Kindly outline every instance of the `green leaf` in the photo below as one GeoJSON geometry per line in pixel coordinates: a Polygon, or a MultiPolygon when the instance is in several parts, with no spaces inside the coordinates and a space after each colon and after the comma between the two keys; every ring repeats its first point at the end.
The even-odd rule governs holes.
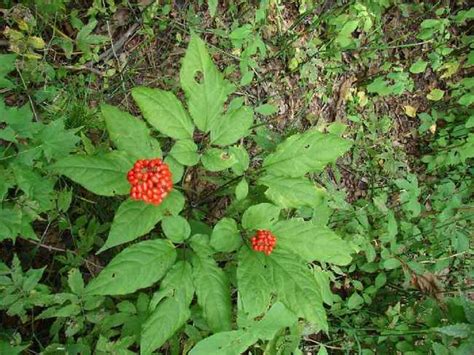
{"type": "Polygon", "coordinates": [[[197,145],[191,140],[178,140],[171,149],[169,153],[176,161],[183,165],[192,166],[198,163],[199,159],[199,155],[197,151],[198,149],[197,145]]]}
{"type": "Polygon", "coordinates": [[[324,190],[318,187],[308,179],[304,177],[298,178],[293,178],[269,175],[266,175],[259,179],[259,183],[268,187],[265,193],[268,199],[272,201],[277,205],[283,208],[297,208],[305,206],[313,207],[319,205],[324,198],[325,194],[324,190]]]}
{"type": "Polygon", "coordinates": [[[444,95],[444,91],[436,88],[435,88],[430,91],[430,93],[425,97],[429,98],[427,99],[433,101],[438,101],[442,99],[444,95]]]}
{"type": "Polygon", "coordinates": [[[208,8],[210,16],[213,17],[216,15],[218,3],[218,0],[207,0],[208,8]]]}
{"type": "Polygon", "coordinates": [[[19,210],[2,207],[0,207],[0,241],[7,240],[5,239],[10,239],[14,240],[21,232],[22,214],[19,210]]]}
{"type": "Polygon", "coordinates": [[[266,315],[260,321],[256,322],[249,330],[251,332],[256,335],[259,339],[268,340],[272,340],[275,336],[277,332],[284,328],[294,326],[298,321],[298,319],[294,313],[289,310],[284,304],[280,302],[276,302],[270,309],[266,315]]]}
{"type": "Polygon", "coordinates": [[[29,104],[26,104],[21,107],[6,107],[2,97],[0,97],[0,122],[4,122],[19,136],[25,138],[33,138],[40,129],[43,126],[39,123],[32,121],[33,115],[29,104]]]}
{"type": "Polygon", "coordinates": [[[95,194],[105,196],[112,196],[129,194],[130,190],[130,186],[126,177],[128,172],[132,167],[134,162],[126,155],[119,152],[112,152],[106,154],[94,156],[80,155],[75,155],[66,157],[56,162],[52,167],[55,171],[66,176],[95,194]]]}
{"type": "Polygon", "coordinates": [[[192,270],[189,263],[181,261],[175,264],[162,281],[159,292],[165,295],[166,299],[158,304],[153,310],[151,314],[143,325],[141,333],[141,354],[148,354],[161,347],[178,330],[182,327],[190,316],[189,305],[192,299],[194,291],[192,285],[192,270]]]}
{"type": "Polygon", "coordinates": [[[145,119],[161,133],[172,138],[179,139],[192,139],[194,128],[190,118],[184,109],[182,104],[172,92],[143,87],[137,87],[132,89],[132,95],[137,104],[142,112],[145,119]]]}
{"type": "Polygon", "coordinates": [[[474,326],[466,323],[456,323],[458,324],[448,325],[448,326],[433,328],[438,332],[447,335],[451,337],[460,338],[466,338],[473,335],[474,331],[474,326]]]}
{"type": "Polygon", "coordinates": [[[391,270],[397,268],[401,266],[401,262],[398,259],[394,258],[389,258],[391,259],[386,259],[383,263],[383,267],[387,270],[391,270]]]}
{"type": "Polygon", "coordinates": [[[211,129],[210,135],[212,144],[224,146],[232,144],[236,142],[241,138],[247,136],[253,123],[253,112],[250,108],[243,106],[238,109],[226,114],[221,118],[216,123],[211,129]]]}
{"type": "Polygon", "coordinates": [[[15,70],[15,68],[16,54],[0,54],[0,89],[5,89],[3,88],[9,89],[14,87],[15,86],[9,79],[5,78],[6,75],[11,72],[15,70]]]}
{"type": "Polygon", "coordinates": [[[84,282],[80,270],[76,268],[69,270],[68,277],[68,285],[72,292],[77,295],[81,295],[83,293],[84,287],[84,282]]]}
{"type": "Polygon", "coordinates": [[[163,200],[161,204],[157,206],[140,201],[128,199],[121,204],[116,213],[106,242],[98,252],[98,254],[112,247],[132,241],[139,237],[149,233],[162,218],[168,214],[176,215],[181,211],[184,206],[184,198],[180,192],[176,190],[172,190],[168,196],[163,200]],[[131,221],[140,221],[140,223],[131,223],[131,221]]]}
{"type": "Polygon", "coordinates": [[[278,107],[274,106],[276,105],[268,104],[262,104],[255,109],[255,113],[256,112],[264,116],[269,116],[277,112],[278,112],[278,107]]]}
{"type": "Polygon", "coordinates": [[[423,73],[426,69],[428,62],[421,60],[423,59],[418,59],[417,61],[410,66],[409,71],[414,74],[416,74],[423,73]]]}
{"type": "Polygon", "coordinates": [[[204,339],[198,342],[194,348],[189,353],[189,355],[239,355],[245,352],[246,349],[256,342],[257,338],[249,332],[244,330],[234,330],[232,331],[220,332],[204,339]]]}
{"type": "Polygon", "coordinates": [[[274,205],[267,203],[262,203],[250,207],[245,211],[242,217],[242,225],[245,229],[249,230],[266,229],[270,229],[278,220],[280,212],[280,208],[274,205]]]}
{"type": "Polygon", "coordinates": [[[181,85],[186,95],[189,111],[197,127],[202,131],[209,132],[214,125],[219,119],[228,96],[234,91],[234,86],[223,77],[212,61],[208,53],[204,42],[195,34],[191,32],[191,38],[181,67],[180,76],[181,85]]]}
{"type": "Polygon", "coordinates": [[[243,145],[238,145],[240,146],[233,146],[229,147],[229,152],[235,157],[236,161],[236,162],[231,168],[235,175],[243,175],[246,170],[248,169],[250,161],[250,159],[247,151],[243,145]]]}
{"type": "Polygon", "coordinates": [[[236,159],[234,155],[225,150],[223,150],[216,148],[209,148],[204,154],[201,159],[203,165],[208,171],[215,172],[224,170],[231,167],[236,163],[236,159]]]}
{"type": "Polygon", "coordinates": [[[172,157],[169,155],[164,159],[164,163],[166,163],[169,167],[172,177],[172,182],[176,184],[177,183],[181,180],[184,172],[184,168],[183,165],[178,162],[172,157]]]}
{"type": "Polygon", "coordinates": [[[150,131],[144,122],[126,112],[120,110],[114,106],[106,105],[101,105],[101,111],[103,116],[111,139],[117,148],[126,152],[138,159],[148,159],[161,157],[162,153],[158,141],[154,139],[150,136],[150,131]]]}
{"type": "Polygon", "coordinates": [[[272,283],[269,277],[269,270],[268,258],[262,253],[256,252],[245,246],[239,251],[238,258],[237,278],[239,307],[247,314],[249,318],[253,318],[265,312],[270,304],[273,287],[272,283]]]}
{"type": "Polygon", "coordinates": [[[248,183],[247,182],[245,178],[241,178],[243,179],[236,185],[235,192],[236,198],[238,201],[242,200],[247,197],[249,189],[248,183]]]}
{"type": "Polygon", "coordinates": [[[299,177],[303,176],[307,173],[321,171],[327,164],[335,162],[337,158],[347,152],[351,146],[351,142],[335,135],[321,133],[315,130],[311,130],[301,134],[297,134],[290,137],[278,145],[276,151],[268,156],[264,161],[263,166],[268,174],[276,176],[299,177]]]}
{"type": "Polygon", "coordinates": [[[173,264],[176,258],[176,251],[170,242],[163,240],[148,240],[133,245],[125,249],[112,259],[96,278],[92,279],[86,288],[86,293],[92,295],[123,295],[132,293],[139,289],[149,287],[161,279],[173,264]]]}
{"type": "Polygon", "coordinates": [[[37,212],[51,210],[54,206],[53,201],[55,197],[54,186],[55,181],[51,180],[46,177],[42,177],[39,173],[29,167],[19,164],[12,164],[11,166],[18,186],[25,194],[30,199],[38,202],[37,212]]]}
{"type": "Polygon", "coordinates": [[[239,248],[241,244],[241,237],[235,220],[231,218],[224,217],[215,225],[212,233],[210,241],[210,245],[217,251],[222,252],[231,252],[239,248]]]}
{"type": "Polygon", "coordinates": [[[189,224],[186,219],[180,216],[172,216],[168,217],[165,217],[162,222],[162,227],[163,231],[167,238],[176,243],[180,243],[189,237],[191,233],[191,229],[189,224]]]}
{"type": "Polygon", "coordinates": [[[314,261],[326,262],[341,265],[347,265],[352,261],[351,254],[353,251],[349,244],[328,228],[305,221],[301,219],[292,219],[276,223],[271,229],[272,233],[277,237],[277,248],[290,251],[309,262],[314,261]]]}
{"type": "Polygon", "coordinates": [[[371,84],[367,85],[367,92],[370,93],[375,93],[382,96],[386,96],[392,94],[393,92],[393,87],[389,85],[388,81],[384,80],[384,77],[378,77],[374,79],[374,80],[371,84]]]}
{"type": "Polygon", "coordinates": [[[167,298],[164,302],[160,303],[147,320],[143,326],[141,334],[141,345],[140,354],[150,354],[155,350],[161,347],[168,339],[172,337],[174,333],[180,329],[190,317],[191,313],[188,306],[178,298],[167,298]]]}
{"type": "Polygon", "coordinates": [[[48,161],[54,158],[56,159],[61,158],[69,154],[74,149],[75,145],[79,142],[80,138],[75,135],[75,130],[65,130],[63,119],[57,119],[42,128],[36,137],[41,143],[41,147],[48,161]]]}
{"type": "Polygon", "coordinates": [[[364,299],[356,292],[354,292],[349,298],[347,302],[347,307],[350,309],[356,309],[360,307],[360,306],[364,304],[364,299]]]}
{"type": "Polygon", "coordinates": [[[193,268],[193,279],[199,305],[202,309],[204,318],[212,331],[215,333],[230,330],[232,316],[231,311],[230,288],[229,281],[223,270],[217,266],[216,262],[210,257],[202,253],[194,256],[192,260],[193,268]]]}
{"type": "Polygon", "coordinates": [[[322,298],[316,281],[310,270],[307,267],[305,262],[297,257],[297,255],[288,253],[281,251],[277,247],[268,258],[271,268],[273,282],[273,286],[277,293],[278,298],[281,302],[298,316],[303,318],[316,326],[322,330],[327,331],[328,327],[324,308],[322,304],[322,298]]]}

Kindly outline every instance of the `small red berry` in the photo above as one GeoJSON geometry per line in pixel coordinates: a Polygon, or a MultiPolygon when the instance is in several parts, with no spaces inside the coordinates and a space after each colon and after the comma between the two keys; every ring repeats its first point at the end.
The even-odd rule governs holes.
{"type": "Polygon", "coordinates": [[[256,234],[256,235],[251,238],[252,248],[256,251],[263,252],[267,255],[270,255],[274,248],[276,244],[276,238],[270,231],[266,230],[258,230],[256,234]]]}
{"type": "Polygon", "coordinates": [[[159,205],[165,197],[166,197],[173,187],[172,179],[172,175],[167,164],[163,163],[162,160],[157,158],[158,159],[142,160],[137,160],[133,167],[127,174],[127,178],[131,186],[130,193],[130,197],[135,200],[139,200],[156,205],[159,205]]]}

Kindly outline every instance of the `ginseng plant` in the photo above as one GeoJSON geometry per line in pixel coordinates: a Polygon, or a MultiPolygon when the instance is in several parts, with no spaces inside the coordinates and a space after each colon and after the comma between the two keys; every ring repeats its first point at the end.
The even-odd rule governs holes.
{"type": "Polygon", "coordinates": [[[86,285],[85,294],[118,297],[144,289],[152,295],[147,318],[136,341],[142,354],[148,354],[163,346],[172,336],[192,325],[201,338],[191,350],[190,354],[240,354],[255,343],[271,345],[285,333],[300,334],[303,328],[315,332],[328,330],[322,290],[330,290],[323,270],[328,264],[345,265],[350,263],[353,248],[325,225],[325,219],[318,214],[326,205],[325,190],[312,181],[310,174],[318,173],[350,149],[351,143],[338,135],[313,129],[287,137],[272,151],[250,155],[246,148],[252,144],[248,138],[255,123],[253,108],[245,104],[246,98],[235,94],[236,89],[214,65],[203,41],[193,33],[180,70],[180,83],[186,100],[183,104],[173,92],[139,86],[132,90],[132,95],[143,115],[144,121],[109,105],[102,105],[101,110],[114,150],[95,155],[79,154],[70,155],[54,164],[53,169],[98,195],[125,197],[113,219],[107,240],[98,252],[117,253],[103,270],[86,285]],[[210,225],[206,215],[211,199],[189,200],[196,195],[184,186],[183,175],[207,182],[220,181],[220,198],[227,198],[218,221],[210,225]],[[164,142],[169,148],[162,152],[159,144],[164,142]]]}

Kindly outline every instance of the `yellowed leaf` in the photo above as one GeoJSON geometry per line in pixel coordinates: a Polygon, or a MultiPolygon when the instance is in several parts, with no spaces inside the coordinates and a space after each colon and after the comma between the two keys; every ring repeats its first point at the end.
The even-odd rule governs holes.
{"type": "Polygon", "coordinates": [[[359,106],[361,107],[365,107],[363,106],[367,105],[368,101],[367,97],[364,91],[358,91],[357,94],[357,96],[359,100],[359,106]]]}
{"type": "Polygon", "coordinates": [[[406,115],[412,118],[414,118],[416,117],[417,109],[414,107],[410,105],[406,105],[405,107],[404,105],[404,110],[406,115]]]}

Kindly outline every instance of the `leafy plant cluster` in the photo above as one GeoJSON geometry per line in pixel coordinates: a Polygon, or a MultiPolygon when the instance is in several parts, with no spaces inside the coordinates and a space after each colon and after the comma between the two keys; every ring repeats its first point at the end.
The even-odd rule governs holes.
{"type": "MultiPolygon", "coordinates": [[[[67,10],[68,1],[39,1],[9,8],[5,21],[10,54],[0,54],[0,243],[0,353],[148,353],[235,354],[345,353],[472,354],[474,319],[470,293],[471,265],[473,122],[473,83],[468,74],[473,64],[472,36],[466,31],[474,11],[422,4],[396,4],[390,1],[354,1],[327,9],[313,1],[262,1],[257,5],[234,3],[225,11],[228,16],[240,16],[228,28],[215,30],[235,62],[218,69],[201,36],[185,28],[175,38],[188,43],[177,72],[172,72],[171,91],[130,84],[119,66],[100,72],[105,89],[97,98],[98,110],[83,104],[95,93],[91,87],[98,71],[83,75],[101,60],[100,51],[112,38],[99,31],[100,18],[108,20],[127,4],[116,1],[94,1],[88,11],[67,10]],[[307,116],[296,123],[306,129],[296,134],[290,123],[282,133],[271,128],[277,97],[259,97],[256,104],[251,87],[269,79],[275,87],[278,77],[267,79],[266,63],[282,60],[287,69],[283,87],[297,77],[307,105],[314,100],[337,106],[333,124],[307,116]],[[138,200],[126,175],[140,161],[153,159],[170,167],[173,188],[162,201],[154,204],[138,200]],[[408,21],[415,17],[419,32],[402,35],[414,40],[408,45],[386,39],[392,29],[383,16],[396,13],[408,21]],[[367,189],[355,199],[341,186],[349,171],[367,189]],[[416,135],[420,159],[410,157],[399,137],[416,135]],[[65,66],[50,63],[52,48],[75,65],[65,66]],[[410,134],[399,132],[400,111],[414,125],[410,134]],[[125,94],[126,110],[111,103],[118,90],[125,94]],[[286,19],[290,8],[297,9],[294,23],[289,27],[286,19]],[[58,18],[72,28],[66,35],[57,26],[58,18]],[[416,55],[399,57],[397,49],[410,48],[416,55]],[[331,83],[345,76],[338,94],[331,83]],[[50,43],[42,39],[43,31],[53,31],[50,43]],[[41,10],[37,22],[30,8],[41,10]]],[[[173,31],[184,26],[174,19],[175,4],[141,6],[145,47],[152,43],[157,31],[173,31]]],[[[213,25],[219,26],[223,7],[216,1],[200,2],[213,25]]],[[[193,28],[203,27],[195,6],[181,16],[193,28]]]]}

